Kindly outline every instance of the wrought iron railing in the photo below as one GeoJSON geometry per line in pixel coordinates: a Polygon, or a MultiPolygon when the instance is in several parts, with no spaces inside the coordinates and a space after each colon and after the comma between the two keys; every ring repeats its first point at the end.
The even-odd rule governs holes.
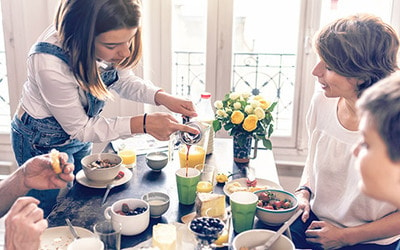
{"type": "MultiPolygon", "coordinates": [[[[261,94],[271,100],[278,101],[274,116],[276,131],[281,134],[286,134],[291,133],[293,110],[294,88],[295,76],[296,54],[270,53],[234,53],[233,57],[232,74],[232,83],[231,87],[232,91],[243,91],[250,92],[255,95],[261,94]]],[[[205,89],[205,57],[204,53],[198,52],[177,51],[175,54],[175,94],[185,96],[189,96],[205,89]]]]}

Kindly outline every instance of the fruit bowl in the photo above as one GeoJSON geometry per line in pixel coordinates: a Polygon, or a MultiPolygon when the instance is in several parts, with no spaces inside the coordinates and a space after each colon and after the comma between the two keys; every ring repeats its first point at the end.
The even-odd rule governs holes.
{"type": "Polygon", "coordinates": [[[256,213],[256,217],[260,220],[267,225],[277,226],[282,224],[288,220],[296,211],[298,207],[298,203],[297,199],[294,194],[290,193],[286,191],[273,189],[266,189],[253,192],[259,197],[259,201],[257,204],[256,213]]]}
{"type": "Polygon", "coordinates": [[[223,231],[225,225],[221,220],[217,218],[207,217],[199,217],[192,220],[189,224],[189,229],[195,236],[198,242],[198,249],[211,249],[211,244],[220,236],[223,231]]]}

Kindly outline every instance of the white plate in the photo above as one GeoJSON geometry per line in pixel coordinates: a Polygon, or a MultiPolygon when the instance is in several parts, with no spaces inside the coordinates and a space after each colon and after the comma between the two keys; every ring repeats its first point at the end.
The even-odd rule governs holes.
{"type": "MultiPolygon", "coordinates": [[[[66,250],[69,244],[75,239],[69,230],[68,226],[61,226],[59,227],[54,227],[46,229],[42,234],[40,238],[41,242],[39,250],[66,250]]],[[[74,227],[80,237],[95,237],[95,234],[89,230],[81,227],[74,227]]]]}
{"type": "MultiPolygon", "coordinates": [[[[80,170],[76,175],[76,181],[81,184],[87,187],[94,188],[106,188],[108,182],[98,182],[92,181],[86,178],[85,174],[84,174],[83,170],[80,170]]],[[[132,173],[131,170],[130,170],[125,167],[124,167],[120,170],[124,172],[124,177],[118,180],[113,180],[115,186],[119,186],[124,184],[128,182],[132,177],[132,173]]]]}
{"type": "MultiPolygon", "coordinates": [[[[256,188],[257,187],[267,186],[267,189],[276,189],[283,190],[282,186],[272,181],[264,179],[256,178],[257,182],[256,188]]],[[[250,191],[246,184],[247,180],[247,178],[241,178],[237,179],[233,179],[233,180],[226,183],[225,184],[223,190],[225,194],[225,195],[230,196],[232,192],[231,193],[228,189],[230,183],[231,184],[235,182],[239,183],[241,186],[246,188],[247,189],[243,191],[250,191]]]]}

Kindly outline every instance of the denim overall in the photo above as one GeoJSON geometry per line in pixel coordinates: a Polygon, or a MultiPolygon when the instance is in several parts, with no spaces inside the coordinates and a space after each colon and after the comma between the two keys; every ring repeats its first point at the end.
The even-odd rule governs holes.
{"type": "MultiPolygon", "coordinates": [[[[11,137],[14,153],[19,166],[29,159],[35,156],[48,153],[53,148],[68,154],[69,162],[74,163],[75,167],[74,174],[81,170],[81,159],[92,152],[92,142],[82,142],[76,139],[70,139],[70,135],[68,135],[54,117],[49,117],[42,119],[35,119],[25,112],[20,119],[15,115],[11,123],[11,137]]],[[[54,190],[32,190],[27,194],[41,200],[40,206],[44,211],[46,217],[56,203],[59,190],[54,190]]],[[[69,65],[69,56],[59,47],[49,43],[41,42],[34,45],[30,51],[30,55],[37,53],[45,53],[53,55],[59,58],[69,65]]],[[[96,98],[88,92],[85,93],[88,100],[88,107],[86,112],[89,117],[97,116],[101,111],[105,104],[105,102],[96,98]]],[[[111,86],[118,78],[117,71],[114,69],[101,73],[102,80],[107,86],[111,86]]]]}

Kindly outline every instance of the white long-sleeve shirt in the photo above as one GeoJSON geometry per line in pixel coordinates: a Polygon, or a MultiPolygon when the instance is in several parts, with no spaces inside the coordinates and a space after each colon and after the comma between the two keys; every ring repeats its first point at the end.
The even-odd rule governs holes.
{"type": "MultiPolygon", "coordinates": [[[[352,152],[353,147],[361,138],[360,132],[347,130],[340,123],[337,117],[337,107],[339,98],[326,98],[323,92],[319,92],[314,95],[307,117],[307,126],[309,134],[309,152],[305,167],[307,168],[310,187],[313,191],[314,195],[310,202],[312,211],[317,215],[319,219],[329,222],[339,227],[352,227],[374,221],[383,217],[393,212],[397,211],[396,207],[388,203],[371,198],[361,192],[358,183],[361,177],[355,166],[355,157],[352,152]]],[[[374,241],[370,243],[384,244],[388,244],[392,243],[400,238],[400,236],[396,236],[390,238],[374,241]]]]}
{"type": "MultiPolygon", "coordinates": [[[[24,84],[22,92],[21,103],[24,110],[32,117],[38,119],[54,116],[71,139],[76,139],[86,142],[101,142],[108,141],[129,136],[131,135],[130,122],[130,117],[122,117],[106,118],[100,115],[91,118],[86,114],[87,100],[85,93],[79,86],[68,65],[56,56],[43,53],[38,53],[27,58],[27,80],[24,84]]],[[[155,104],[154,98],[156,93],[160,88],[154,86],[150,81],[146,81],[138,77],[130,70],[118,70],[119,80],[114,83],[110,88],[116,92],[123,98],[139,102],[151,104],[155,104]]],[[[53,26],[51,26],[38,38],[38,42],[46,42],[54,44],[61,47],[57,34],[53,26]]]]}

